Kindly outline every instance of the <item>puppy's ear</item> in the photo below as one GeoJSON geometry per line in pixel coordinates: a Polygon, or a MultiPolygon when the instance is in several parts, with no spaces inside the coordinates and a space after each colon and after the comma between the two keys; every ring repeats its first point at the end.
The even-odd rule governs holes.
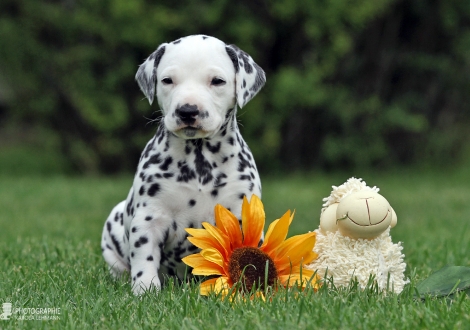
{"type": "Polygon", "coordinates": [[[136,80],[141,90],[149,101],[150,105],[152,104],[154,99],[157,75],[157,68],[160,61],[165,52],[166,43],[162,44],[140,65],[135,77],[136,80]]]}
{"type": "Polygon", "coordinates": [[[254,61],[249,55],[234,45],[226,45],[226,52],[232,61],[235,68],[236,76],[236,97],[239,107],[241,108],[252,99],[265,84],[266,78],[264,71],[254,61]]]}

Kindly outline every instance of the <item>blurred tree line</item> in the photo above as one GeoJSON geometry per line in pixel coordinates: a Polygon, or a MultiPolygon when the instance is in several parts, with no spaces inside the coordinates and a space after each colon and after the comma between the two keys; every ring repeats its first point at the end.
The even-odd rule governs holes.
{"type": "Polygon", "coordinates": [[[0,10],[0,127],[13,127],[18,130],[34,129],[38,143],[60,149],[72,170],[84,172],[114,172],[134,169],[141,151],[157,127],[152,120],[159,117],[157,104],[150,108],[134,80],[137,67],[159,44],[190,34],[207,34],[237,45],[250,54],[267,72],[267,85],[239,114],[243,132],[262,170],[276,169],[343,168],[358,166],[384,166],[423,161],[442,163],[458,160],[469,137],[470,110],[470,0],[245,0],[235,1],[222,0],[156,1],[134,0],[64,0],[60,1],[2,0],[0,10]]]}

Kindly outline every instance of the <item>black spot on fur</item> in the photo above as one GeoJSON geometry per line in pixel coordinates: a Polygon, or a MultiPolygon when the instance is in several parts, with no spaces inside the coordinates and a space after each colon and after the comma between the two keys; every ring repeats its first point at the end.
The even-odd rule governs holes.
{"type": "Polygon", "coordinates": [[[169,167],[173,161],[173,158],[171,156],[167,156],[169,157],[166,157],[164,161],[160,166],[159,168],[163,171],[167,171],[169,167]]]}
{"type": "Polygon", "coordinates": [[[229,45],[225,47],[226,51],[232,62],[234,66],[236,74],[237,73],[239,72],[239,64],[237,54],[235,49],[237,49],[239,48],[234,45],[229,45]]]}
{"type": "Polygon", "coordinates": [[[239,180],[251,180],[251,176],[249,175],[245,175],[243,174],[239,176],[239,180]]]}
{"type": "Polygon", "coordinates": [[[138,248],[143,245],[147,243],[148,242],[148,238],[146,236],[142,236],[139,238],[140,239],[136,241],[134,245],[137,249],[138,248]]]}
{"type": "Polygon", "coordinates": [[[152,255],[151,255],[149,256],[148,256],[146,260],[149,261],[153,261],[154,259],[152,255]]]}
{"type": "Polygon", "coordinates": [[[206,146],[210,152],[214,153],[214,154],[219,152],[219,151],[221,147],[221,143],[220,141],[214,146],[212,146],[209,142],[208,140],[206,143],[206,146]]]}
{"type": "Polygon", "coordinates": [[[137,277],[141,277],[143,273],[144,272],[140,271],[136,274],[137,277]]]}
{"type": "Polygon", "coordinates": [[[155,154],[150,157],[149,160],[144,163],[143,168],[143,169],[147,169],[150,165],[155,164],[159,164],[161,161],[160,154],[155,154]]]}
{"type": "Polygon", "coordinates": [[[186,163],[186,162],[182,161],[184,162],[178,162],[178,168],[180,169],[180,173],[177,178],[177,181],[180,182],[187,182],[191,180],[196,178],[196,174],[194,170],[190,168],[189,167],[186,163]]]}
{"type": "Polygon", "coordinates": [[[131,230],[133,233],[137,232],[137,227],[132,227],[131,230]]]}
{"type": "Polygon", "coordinates": [[[166,243],[167,239],[168,241],[169,233],[169,229],[167,228],[164,234],[164,237],[163,242],[166,243]]]}
{"type": "Polygon", "coordinates": [[[218,195],[218,191],[219,190],[215,189],[211,191],[211,195],[214,197],[216,197],[218,195]]]}
{"type": "Polygon", "coordinates": [[[195,245],[191,245],[188,247],[188,251],[190,252],[194,252],[194,251],[198,250],[198,247],[194,246],[195,245]]]}
{"type": "Polygon", "coordinates": [[[193,207],[196,203],[197,202],[193,199],[192,198],[189,202],[189,206],[193,207]]]}
{"type": "Polygon", "coordinates": [[[159,64],[161,59],[164,54],[166,49],[165,46],[160,46],[157,50],[155,55],[154,68],[158,67],[159,64]]]}
{"type": "Polygon", "coordinates": [[[146,216],[145,220],[148,221],[152,220],[153,219],[152,216],[146,216]]]}
{"type": "MultiPolygon", "coordinates": [[[[147,145],[142,155],[145,159],[146,158],[148,157],[151,150],[153,149],[156,137],[155,135],[152,140],[147,145]]],[[[142,157],[141,158],[142,160],[142,157]]]]}
{"type": "Polygon", "coordinates": [[[176,221],[173,221],[172,223],[172,227],[174,231],[176,231],[178,227],[176,221]]]}
{"type": "Polygon", "coordinates": [[[229,144],[233,146],[235,143],[235,142],[233,137],[229,137],[228,140],[227,140],[229,144]]]}
{"type": "Polygon", "coordinates": [[[134,197],[132,194],[131,199],[127,205],[126,208],[126,212],[128,216],[130,216],[132,212],[131,211],[133,204],[133,198],[134,200],[133,196],[134,197]]]}
{"type": "Polygon", "coordinates": [[[161,189],[159,184],[157,183],[153,183],[155,184],[152,184],[148,190],[147,194],[152,197],[156,195],[160,190],[161,189]]]}
{"type": "Polygon", "coordinates": [[[111,222],[108,221],[106,224],[108,232],[111,232],[112,226],[111,222]]]}
{"type": "Polygon", "coordinates": [[[202,148],[195,148],[195,162],[196,172],[199,178],[199,182],[204,185],[211,181],[213,178],[211,171],[212,171],[212,167],[211,165],[203,155],[201,149],[202,148]]]}
{"type": "Polygon", "coordinates": [[[165,142],[165,145],[164,152],[167,152],[168,151],[170,146],[169,145],[169,140],[168,138],[165,142]]]}
{"type": "Polygon", "coordinates": [[[192,150],[188,142],[189,142],[188,140],[185,147],[185,151],[186,155],[189,155],[190,154],[192,150]]]}
{"type": "Polygon", "coordinates": [[[245,195],[244,193],[240,193],[238,196],[239,199],[243,199],[245,195]]]}
{"type": "Polygon", "coordinates": [[[250,74],[253,73],[253,68],[249,60],[249,55],[240,49],[237,49],[238,53],[238,57],[243,60],[243,65],[245,69],[246,73],[250,74]]]}
{"type": "Polygon", "coordinates": [[[166,135],[166,130],[163,126],[164,125],[162,122],[161,126],[162,124],[162,129],[160,131],[160,127],[159,130],[157,131],[158,137],[157,143],[160,144],[165,137],[166,135]]]}
{"type": "Polygon", "coordinates": [[[111,235],[111,239],[113,244],[114,245],[117,252],[121,257],[125,257],[124,256],[122,252],[121,247],[119,243],[119,242],[114,235],[111,235]]]}
{"type": "Polygon", "coordinates": [[[250,162],[246,160],[242,153],[240,153],[242,152],[238,153],[239,163],[238,169],[236,169],[240,172],[244,172],[246,168],[250,168],[253,166],[250,162]]]}
{"type": "Polygon", "coordinates": [[[139,195],[141,195],[142,196],[145,192],[145,187],[143,186],[141,186],[139,190],[139,195]]]}
{"type": "Polygon", "coordinates": [[[227,176],[225,173],[219,173],[216,177],[216,178],[214,182],[214,187],[220,188],[218,187],[223,187],[228,183],[226,182],[222,182],[223,179],[228,177],[227,176]]]}

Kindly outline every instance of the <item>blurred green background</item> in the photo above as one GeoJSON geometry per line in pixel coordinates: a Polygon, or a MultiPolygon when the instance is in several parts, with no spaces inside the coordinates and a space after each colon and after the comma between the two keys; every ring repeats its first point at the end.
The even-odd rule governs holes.
{"type": "Polygon", "coordinates": [[[12,174],[32,173],[105,174],[134,172],[141,149],[157,128],[151,121],[159,116],[157,103],[150,107],[133,80],[137,67],[159,44],[190,34],[207,34],[237,45],[250,54],[267,73],[267,83],[261,93],[239,113],[243,133],[263,173],[299,170],[350,170],[356,168],[387,168],[420,163],[441,166],[460,164],[469,160],[470,90],[470,2],[466,0],[289,0],[239,0],[146,1],[142,0],[66,0],[60,1],[2,0],[0,7],[0,171],[12,174]]]}

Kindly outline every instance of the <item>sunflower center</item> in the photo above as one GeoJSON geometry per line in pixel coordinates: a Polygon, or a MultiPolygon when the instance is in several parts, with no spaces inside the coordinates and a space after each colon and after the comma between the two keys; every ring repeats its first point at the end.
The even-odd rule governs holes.
{"type": "Polygon", "coordinates": [[[230,258],[228,267],[230,278],[233,283],[239,282],[241,279],[242,290],[248,292],[252,290],[253,286],[264,289],[266,284],[269,286],[273,285],[278,276],[276,268],[271,258],[265,253],[258,248],[250,247],[243,247],[234,250],[230,258]]]}

